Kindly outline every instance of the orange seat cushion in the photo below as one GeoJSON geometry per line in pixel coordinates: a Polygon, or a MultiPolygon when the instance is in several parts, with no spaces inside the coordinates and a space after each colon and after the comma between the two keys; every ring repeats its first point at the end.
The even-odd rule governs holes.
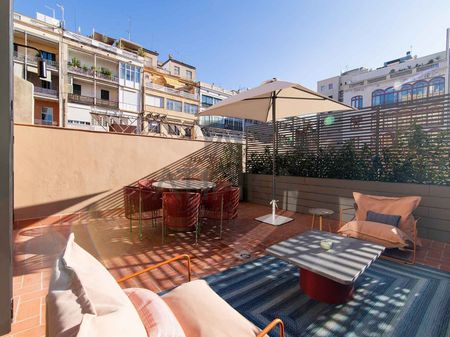
{"type": "Polygon", "coordinates": [[[409,240],[412,241],[415,235],[414,230],[415,219],[412,213],[418,206],[422,198],[418,196],[398,197],[388,197],[369,195],[365,195],[354,191],[353,195],[357,205],[356,220],[363,221],[367,220],[367,212],[369,211],[391,215],[398,215],[401,217],[399,223],[399,229],[406,234],[409,240]]]}
{"type": "Polygon", "coordinates": [[[408,236],[403,231],[396,227],[382,223],[367,221],[359,221],[355,220],[347,223],[338,230],[339,233],[345,236],[363,240],[382,245],[387,248],[403,248],[408,246],[408,236]]]}

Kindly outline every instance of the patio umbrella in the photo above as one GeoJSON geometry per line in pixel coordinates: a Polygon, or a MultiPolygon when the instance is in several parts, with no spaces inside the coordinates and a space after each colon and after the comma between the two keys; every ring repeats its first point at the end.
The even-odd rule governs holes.
{"type": "Polygon", "coordinates": [[[293,219],[284,216],[276,215],[276,203],[275,196],[276,192],[275,165],[275,153],[277,152],[276,131],[276,121],[285,118],[323,112],[350,110],[354,108],[319,94],[298,84],[273,79],[264,83],[257,87],[243,92],[227,99],[199,113],[198,116],[221,116],[255,120],[265,122],[272,121],[273,125],[272,178],[272,199],[270,203],[272,206],[272,213],[255,219],[274,225],[281,225],[293,219]]]}

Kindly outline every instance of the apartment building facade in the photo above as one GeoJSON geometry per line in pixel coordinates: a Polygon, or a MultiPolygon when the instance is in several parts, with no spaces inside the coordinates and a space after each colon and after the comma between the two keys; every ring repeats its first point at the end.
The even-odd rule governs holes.
{"type": "Polygon", "coordinates": [[[16,13],[14,15],[14,53],[13,57],[14,61],[14,75],[22,78],[32,83],[34,87],[33,94],[34,104],[34,108],[28,116],[22,115],[17,122],[58,126],[62,124],[63,118],[62,98],[60,94],[63,81],[63,76],[60,66],[62,39],[58,20],[46,17],[44,15],[37,13],[37,18],[33,19],[16,13]],[[38,75],[38,67],[37,62],[39,55],[35,48],[42,51],[42,56],[45,60],[47,65],[46,77],[41,79],[38,75]]]}
{"type": "Polygon", "coordinates": [[[124,39],[115,39],[95,31],[89,37],[62,29],[58,20],[39,14],[36,19],[15,13],[14,32],[15,43],[26,45],[41,50],[47,65],[47,77],[42,79],[37,76],[37,56],[35,51],[21,46],[14,47],[14,64],[15,74],[33,83],[34,87],[35,112],[33,116],[23,122],[92,130],[134,133],[146,133],[168,137],[193,137],[192,129],[197,120],[196,114],[199,110],[199,85],[196,81],[196,67],[170,57],[162,63],[158,58],[159,54],[131,41],[124,39]]]}
{"type": "Polygon", "coordinates": [[[144,93],[144,116],[143,114],[144,122],[143,127],[146,132],[150,134],[156,134],[168,137],[194,137],[193,128],[197,120],[196,114],[199,110],[199,85],[196,81],[196,69],[195,67],[175,59],[169,55],[168,59],[162,63],[159,59],[159,53],[144,48],[144,77],[143,81],[144,93]]]}
{"type": "Polygon", "coordinates": [[[95,32],[91,37],[84,36],[70,32],[64,31],[63,53],[67,61],[61,66],[66,67],[67,79],[65,88],[67,92],[66,109],[66,127],[90,129],[100,131],[117,131],[129,133],[135,133],[140,129],[141,98],[143,57],[126,50],[125,41],[113,39],[95,32]]]}
{"type": "Polygon", "coordinates": [[[317,82],[317,92],[350,105],[357,108],[405,102],[448,93],[449,73],[449,32],[447,32],[446,43],[447,47],[445,51],[440,52],[421,57],[413,56],[408,52],[405,56],[385,62],[382,67],[373,70],[362,67],[344,72],[340,75],[325,79],[317,82]]]}

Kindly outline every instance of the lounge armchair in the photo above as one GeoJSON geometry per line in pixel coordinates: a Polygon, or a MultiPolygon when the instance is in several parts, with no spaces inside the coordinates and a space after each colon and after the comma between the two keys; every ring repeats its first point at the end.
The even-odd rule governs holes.
{"type": "Polygon", "coordinates": [[[181,255],[121,278],[116,281],[101,263],[74,242],[74,235],[71,233],[64,253],[57,261],[50,283],[49,293],[47,297],[46,334],[49,337],[83,336],[96,337],[104,336],[113,337],[131,336],[136,337],[163,336],[179,337],[263,337],[275,327],[279,326],[279,336],[284,337],[284,323],[279,319],[275,319],[261,331],[222,299],[202,280],[191,281],[190,259],[188,255],[181,255]],[[119,285],[137,276],[181,259],[187,260],[187,274],[188,282],[160,296],[145,288],[128,288],[122,289],[119,285]]]}
{"type": "Polygon", "coordinates": [[[413,212],[419,205],[421,198],[416,196],[406,197],[389,197],[369,195],[354,192],[353,194],[355,201],[354,207],[350,208],[342,208],[340,211],[340,223],[338,233],[346,236],[365,240],[385,246],[388,250],[382,257],[398,261],[415,264],[416,248],[420,243],[417,237],[417,223],[418,219],[414,219],[413,212]],[[351,221],[344,224],[343,215],[350,210],[354,210],[354,217],[351,221]],[[409,253],[410,258],[399,257],[398,250],[404,252],[409,253]],[[390,251],[397,251],[397,254],[389,254],[390,251]]]}

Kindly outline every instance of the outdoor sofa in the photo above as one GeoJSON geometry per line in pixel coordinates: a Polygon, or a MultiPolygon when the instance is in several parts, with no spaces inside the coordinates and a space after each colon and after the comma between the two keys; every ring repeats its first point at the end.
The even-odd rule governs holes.
{"type": "Polygon", "coordinates": [[[367,195],[357,192],[352,192],[355,202],[353,208],[342,208],[340,212],[340,227],[337,232],[343,235],[368,241],[385,246],[388,251],[393,251],[398,250],[410,255],[406,259],[403,254],[385,254],[384,257],[408,263],[415,263],[416,253],[416,249],[420,242],[417,236],[417,221],[419,220],[414,217],[413,213],[421,201],[421,197],[417,196],[395,197],[390,197],[371,195],[367,195]],[[344,213],[350,210],[355,210],[354,218],[351,221],[344,224],[343,219],[344,213]]]}
{"type": "Polygon", "coordinates": [[[47,298],[46,335],[50,337],[66,337],[70,336],[85,337],[121,337],[125,336],[142,337],[156,336],[163,337],[262,337],[277,326],[279,327],[279,336],[284,337],[284,323],[279,319],[275,319],[263,330],[259,329],[228,304],[212,290],[204,280],[191,281],[190,259],[188,255],[182,255],[147,268],[117,280],[114,279],[104,266],[75,242],[74,234],[70,234],[64,253],[57,261],[51,280],[47,298]],[[188,265],[188,282],[166,293],[161,296],[145,288],[121,288],[118,284],[154,269],[185,258],[188,265]]]}

